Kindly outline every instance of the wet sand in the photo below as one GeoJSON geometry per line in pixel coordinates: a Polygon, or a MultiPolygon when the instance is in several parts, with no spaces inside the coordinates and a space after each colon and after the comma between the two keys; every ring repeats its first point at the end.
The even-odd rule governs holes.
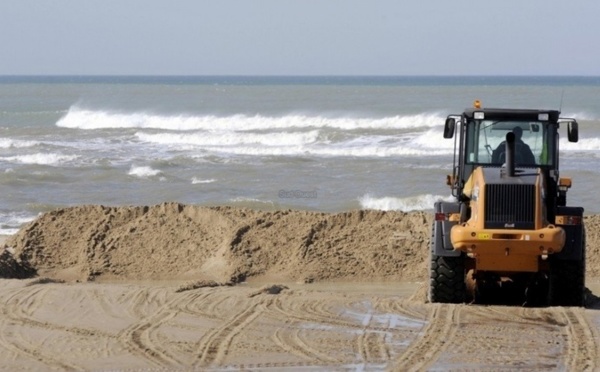
{"type": "Polygon", "coordinates": [[[391,370],[458,369],[594,370],[598,368],[600,312],[594,308],[528,308],[493,306],[427,304],[414,295],[423,286],[417,283],[375,283],[271,284],[259,283],[181,290],[181,284],[161,282],[65,283],[36,279],[20,280],[0,279],[0,300],[3,304],[0,322],[0,370],[190,370],[391,370]]]}

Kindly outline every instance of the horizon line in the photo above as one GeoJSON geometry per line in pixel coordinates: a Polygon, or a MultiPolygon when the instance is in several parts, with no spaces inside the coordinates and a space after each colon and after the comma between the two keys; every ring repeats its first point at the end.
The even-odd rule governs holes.
{"type": "Polygon", "coordinates": [[[600,75],[570,74],[471,74],[373,74],[0,74],[1,78],[10,77],[263,77],[267,78],[272,77],[312,77],[316,78],[327,77],[341,77],[345,78],[358,77],[366,77],[375,78],[380,77],[384,78],[391,77],[400,77],[404,78],[413,77],[600,77],[600,75]]]}

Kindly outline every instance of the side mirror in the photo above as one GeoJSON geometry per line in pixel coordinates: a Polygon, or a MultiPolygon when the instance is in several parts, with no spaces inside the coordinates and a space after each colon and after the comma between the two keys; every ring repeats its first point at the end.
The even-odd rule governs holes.
{"type": "Polygon", "coordinates": [[[444,138],[452,138],[454,134],[456,125],[456,119],[454,118],[448,117],[446,120],[444,130],[444,138]]]}
{"type": "Polygon", "coordinates": [[[569,142],[578,142],[578,124],[577,122],[573,120],[568,122],[567,133],[569,142]]]}

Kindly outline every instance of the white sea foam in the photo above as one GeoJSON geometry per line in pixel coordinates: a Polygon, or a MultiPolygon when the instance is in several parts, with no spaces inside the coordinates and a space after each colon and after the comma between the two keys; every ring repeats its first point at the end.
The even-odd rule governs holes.
{"type": "Polygon", "coordinates": [[[212,183],[216,182],[216,179],[201,179],[194,177],[193,177],[191,181],[193,185],[194,184],[205,184],[212,183]]]}
{"type": "Polygon", "coordinates": [[[570,142],[565,138],[561,138],[559,146],[560,146],[560,150],[567,151],[600,151],[600,138],[580,138],[578,142],[574,143],[570,142]]]}
{"type": "Polygon", "coordinates": [[[54,166],[62,164],[73,160],[79,157],[75,155],[66,155],[51,153],[35,153],[37,154],[20,155],[0,158],[0,160],[12,163],[45,165],[54,166]]]}
{"type": "Polygon", "coordinates": [[[0,138],[0,148],[4,149],[15,148],[24,148],[36,146],[40,143],[36,141],[30,141],[13,139],[9,138],[0,138]]]}
{"type": "Polygon", "coordinates": [[[244,197],[237,197],[229,199],[229,203],[235,205],[252,208],[257,207],[272,207],[276,205],[275,201],[267,200],[261,200],[256,198],[244,197]]]}
{"type": "Polygon", "coordinates": [[[403,211],[405,212],[417,210],[428,210],[433,209],[434,203],[440,200],[449,201],[453,200],[453,196],[437,196],[429,194],[415,196],[403,198],[393,197],[375,197],[368,194],[359,198],[359,201],[362,208],[388,211],[393,210],[403,211]]]}
{"type": "MultiPolygon", "coordinates": [[[[199,148],[209,154],[259,156],[305,156],[344,157],[447,156],[453,153],[454,141],[442,138],[441,131],[442,115],[434,113],[379,118],[364,118],[288,115],[278,117],[235,115],[220,117],[209,115],[160,115],[142,112],[124,113],[84,109],[75,105],[71,107],[66,115],[57,122],[57,126],[88,130],[107,128],[129,128],[138,130],[135,136],[140,142],[162,146],[175,147],[179,150],[193,153],[199,148]],[[387,134],[372,132],[385,129],[399,129],[399,133],[387,134]],[[162,129],[164,133],[155,133],[162,129]]],[[[600,151],[600,138],[587,138],[574,145],[561,139],[561,150],[566,152],[585,151],[600,151]]],[[[31,142],[20,143],[6,139],[0,146],[25,146],[35,144],[31,142]]],[[[582,113],[573,116],[587,117],[582,113]]]]}
{"type": "Polygon", "coordinates": [[[37,216],[24,212],[13,212],[8,213],[4,214],[0,214],[0,235],[12,235],[16,234],[21,226],[35,219],[37,216]]]}
{"type": "Polygon", "coordinates": [[[342,156],[365,157],[380,157],[403,156],[427,156],[451,154],[451,151],[441,150],[431,150],[407,146],[408,147],[383,147],[370,145],[372,146],[344,148],[330,148],[326,147],[315,149],[310,149],[304,152],[312,155],[325,156],[342,156]]]}
{"type": "Polygon", "coordinates": [[[338,142],[332,141],[326,138],[319,139],[319,131],[314,130],[307,132],[277,133],[266,133],[262,134],[233,132],[216,134],[208,133],[185,134],[181,133],[165,133],[151,134],[143,132],[136,133],[136,137],[144,142],[176,147],[180,150],[186,150],[191,151],[196,146],[211,153],[258,156],[302,156],[306,155],[321,156],[387,157],[392,156],[424,156],[447,155],[452,154],[453,149],[452,141],[445,143],[430,132],[420,135],[415,133],[402,136],[361,136],[338,142]]]}
{"type": "Polygon", "coordinates": [[[177,145],[214,146],[233,146],[249,144],[255,144],[269,146],[294,146],[308,144],[315,142],[319,134],[317,130],[306,132],[282,133],[267,133],[263,134],[231,132],[211,133],[168,133],[150,134],[142,132],[135,133],[136,137],[142,141],[168,145],[177,145]]]}
{"type": "Polygon", "coordinates": [[[128,174],[129,175],[138,177],[143,178],[153,177],[158,175],[162,173],[160,170],[154,169],[148,166],[134,166],[132,165],[128,174]]]}
{"type": "Polygon", "coordinates": [[[409,144],[414,147],[421,149],[430,149],[436,151],[440,151],[444,153],[452,153],[454,146],[454,141],[444,138],[440,130],[438,129],[430,129],[425,132],[419,133],[412,139],[411,139],[409,144]]]}
{"type": "Polygon", "coordinates": [[[311,156],[334,157],[381,157],[404,156],[421,156],[444,155],[452,154],[446,150],[435,151],[415,148],[367,146],[361,147],[332,147],[325,146],[313,147],[299,146],[277,147],[243,146],[231,148],[219,147],[209,147],[204,149],[214,153],[239,155],[262,156],[311,156]]]}
{"type": "Polygon", "coordinates": [[[88,130],[98,129],[119,128],[161,129],[177,131],[205,130],[216,131],[239,131],[302,128],[335,128],[348,130],[359,129],[403,129],[441,126],[444,121],[444,117],[437,113],[428,113],[380,118],[331,117],[298,115],[286,115],[278,117],[237,115],[222,117],[210,115],[161,115],[142,112],[123,113],[100,110],[83,109],[75,105],[70,108],[66,115],[59,119],[56,125],[60,127],[88,130]]]}
{"type": "Polygon", "coordinates": [[[19,230],[21,228],[15,227],[11,227],[0,224],[0,235],[12,235],[16,234],[19,230]]]}

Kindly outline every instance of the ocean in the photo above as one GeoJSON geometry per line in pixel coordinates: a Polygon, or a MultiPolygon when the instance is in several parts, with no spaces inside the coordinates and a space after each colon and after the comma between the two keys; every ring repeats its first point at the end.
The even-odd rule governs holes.
{"type": "Polygon", "coordinates": [[[453,141],[442,138],[443,123],[447,114],[459,114],[477,98],[487,107],[561,109],[563,117],[576,118],[580,124],[580,142],[575,144],[566,142],[566,127],[561,138],[561,176],[573,177],[573,186],[568,195],[568,204],[584,206],[588,215],[600,213],[600,199],[595,192],[600,180],[600,77],[167,77],[4,77],[0,79],[0,234],[12,234],[43,211],[82,204],[123,205],[153,205],[168,201],[200,205],[230,205],[264,209],[298,209],[333,212],[362,208],[388,210],[430,210],[436,200],[451,198],[445,179],[452,169],[453,141]]]}

